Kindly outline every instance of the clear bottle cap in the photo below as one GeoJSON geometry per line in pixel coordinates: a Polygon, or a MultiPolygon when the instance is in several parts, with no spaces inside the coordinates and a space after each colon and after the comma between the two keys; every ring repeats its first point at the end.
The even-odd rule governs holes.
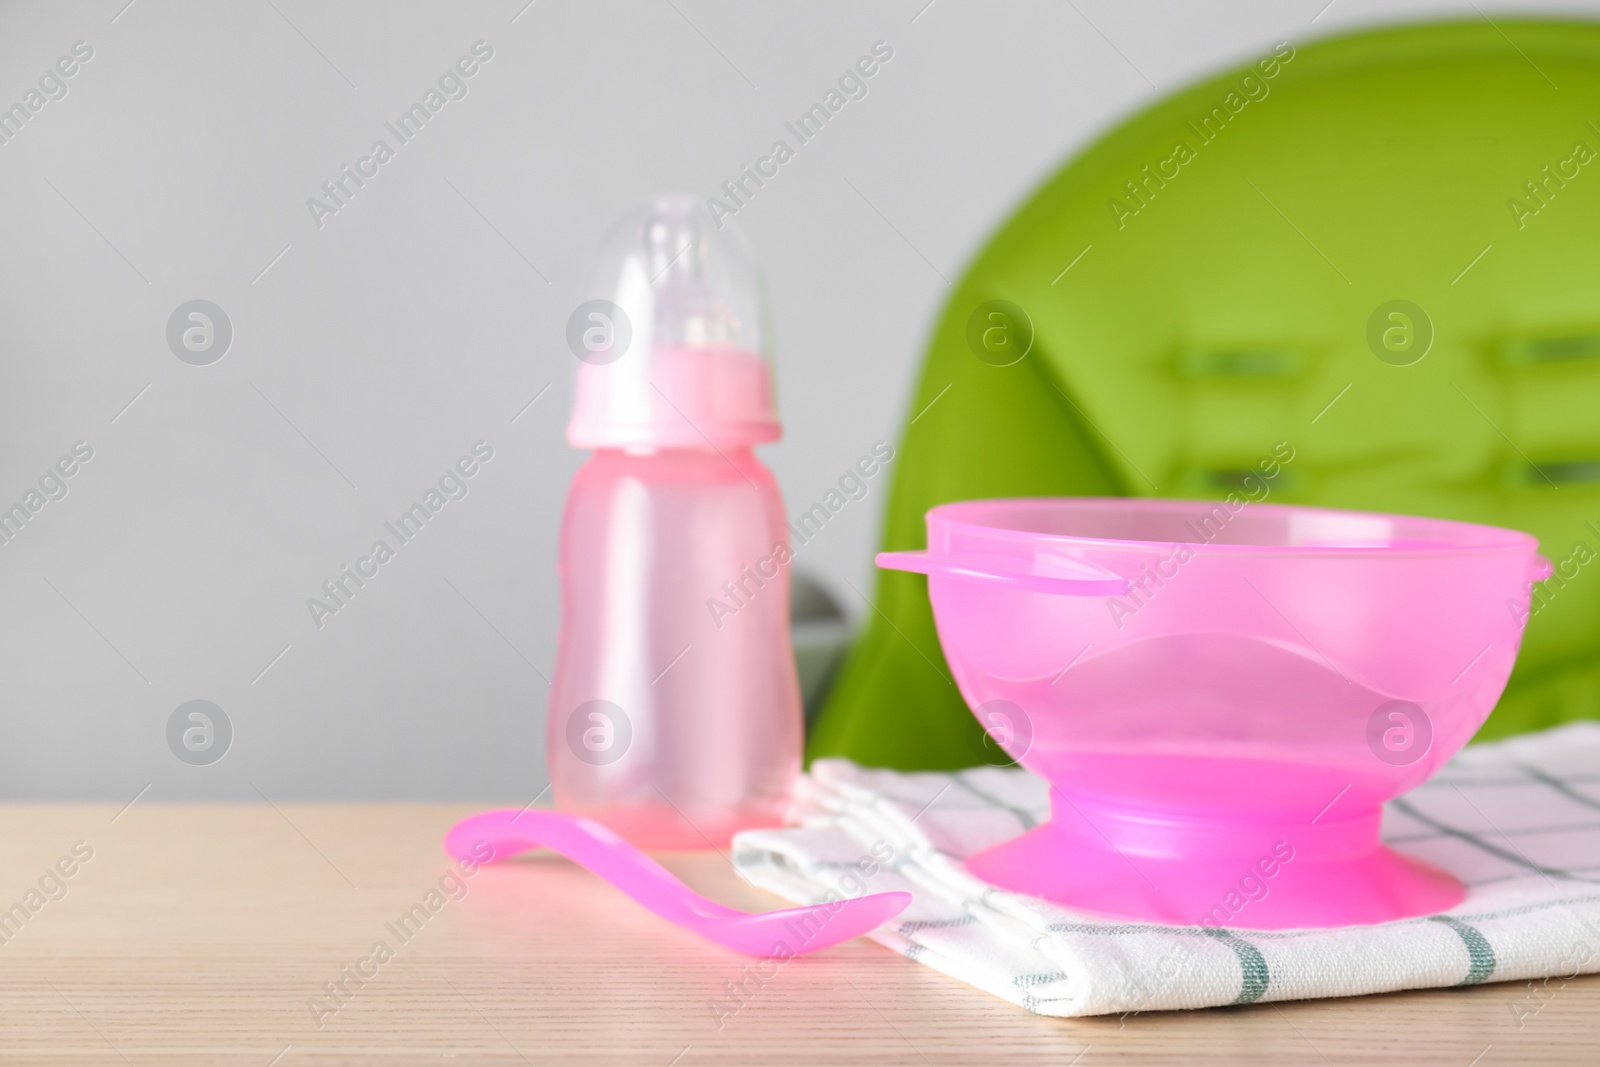
{"type": "Polygon", "coordinates": [[[626,215],[609,233],[590,279],[591,298],[569,320],[568,342],[579,359],[569,441],[579,448],[692,448],[744,446],[777,439],[781,434],[774,403],[770,335],[762,277],[746,243],[729,224],[715,225],[703,205],[688,196],[659,197],[626,215]]]}

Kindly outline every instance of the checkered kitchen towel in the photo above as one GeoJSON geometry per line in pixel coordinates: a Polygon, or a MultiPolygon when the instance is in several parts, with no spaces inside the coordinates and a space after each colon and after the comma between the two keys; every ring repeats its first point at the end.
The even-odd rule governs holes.
{"type": "Polygon", "coordinates": [[[1273,931],[1221,930],[1108,920],[988,887],[964,872],[961,860],[1048,818],[1047,786],[1024,770],[991,768],[911,774],[861,768],[845,761],[819,761],[804,781],[799,827],[744,832],[735,839],[733,863],[747,881],[793,901],[816,904],[827,894],[910,890],[914,902],[897,919],[869,936],[900,953],[1041,1015],[1078,1016],[1347,995],[1600,972],[1600,724],[1582,723],[1467,749],[1433,779],[1386,808],[1382,835],[1388,843],[1457,874],[1470,889],[1464,903],[1443,916],[1334,930],[1273,931]],[[874,864],[873,844],[889,863],[874,864]]]}

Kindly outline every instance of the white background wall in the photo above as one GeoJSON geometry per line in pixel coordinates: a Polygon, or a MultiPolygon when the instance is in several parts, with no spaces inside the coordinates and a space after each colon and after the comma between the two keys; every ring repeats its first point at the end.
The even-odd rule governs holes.
{"type": "MultiPolygon", "coordinates": [[[[879,39],[896,53],[854,101],[737,216],[765,263],[777,329],[785,441],[764,451],[792,507],[809,505],[878,437],[895,439],[924,335],[964,262],[1011,207],[1084,141],[1154,97],[1284,39],[1298,42],[1374,21],[1476,13],[1469,0],[997,3],[962,0],[761,4],[680,0],[321,4],[310,0],[105,0],[97,3],[0,5],[0,106],[10,106],[81,39],[95,54],[0,152],[0,505],[10,505],[80,439],[95,455],[0,554],[0,797],[178,799],[531,798],[545,786],[542,718],[556,630],[555,538],[565,484],[581,458],[562,439],[572,359],[562,339],[598,241],[617,215],[655,191],[709,193],[759,155],[879,39]],[[472,486],[319,632],[305,602],[478,439],[496,450],[472,486]],[[305,202],[369,145],[479,39],[495,50],[469,87],[319,230],[305,202]],[[167,749],[166,724],[177,705],[199,697],[224,708],[236,733],[227,757],[207,767],[186,766],[167,749]],[[181,363],[164,339],[170,313],[197,297],[217,303],[234,324],[231,350],[209,367],[181,363]]],[[[859,614],[845,579],[867,589],[883,484],[807,549],[806,562],[859,614]]],[[[1600,3],[1480,4],[1491,18],[1513,9],[1597,13],[1600,3]]]]}

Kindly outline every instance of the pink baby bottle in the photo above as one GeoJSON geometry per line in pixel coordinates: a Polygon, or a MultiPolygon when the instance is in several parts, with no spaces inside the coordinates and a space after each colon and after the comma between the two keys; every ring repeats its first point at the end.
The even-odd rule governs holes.
{"type": "Polygon", "coordinates": [[[599,820],[643,848],[723,848],[738,829],[781,824],[799,768],[802,738],[801,701],[788,633],[789,544],[778,485],[751,448],[778,438],[763,287],[757,267],[732,227],[716,228],[699,204],[689,198],[659,198],[626,217],[611,233],[597,266],[588,300],[569,319],[568,344],[579,358],[569,442],[594,451],[573,479],[566,502],[560,544],[561,626],[547,721],[548,760],[558,806],[599,820]]]}

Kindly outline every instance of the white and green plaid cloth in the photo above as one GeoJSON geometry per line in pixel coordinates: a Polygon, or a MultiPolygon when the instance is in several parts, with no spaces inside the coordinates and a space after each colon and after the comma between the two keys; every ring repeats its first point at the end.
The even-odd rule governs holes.
{"type": "Polygon", "coordinates": [[[741,833],[734,841],[733,863],[743,878],[801,904],[891,890],[910,890],[915,900],[897,919],[869,936],[904,955],[1041,1015],[1078,1016],[1349,995],[1509,980],[1559,979],[1600,969],[1600,724],[1582,723],[1466,749],[1432,780],[1387,807],[1382,832],[1387,843],[1457,874],[1469,888],[1464,903],[1442,916],[1331,930],[1263,931],[1166,926],[1101,918],[989,887],[966,874],[961,861],[1048,818],[1047,787],[1021,769],[977,768],[955,773],[903,773],[862,768],[845,761],[819,761],[803,781],[799,827],[741,833]]]}

